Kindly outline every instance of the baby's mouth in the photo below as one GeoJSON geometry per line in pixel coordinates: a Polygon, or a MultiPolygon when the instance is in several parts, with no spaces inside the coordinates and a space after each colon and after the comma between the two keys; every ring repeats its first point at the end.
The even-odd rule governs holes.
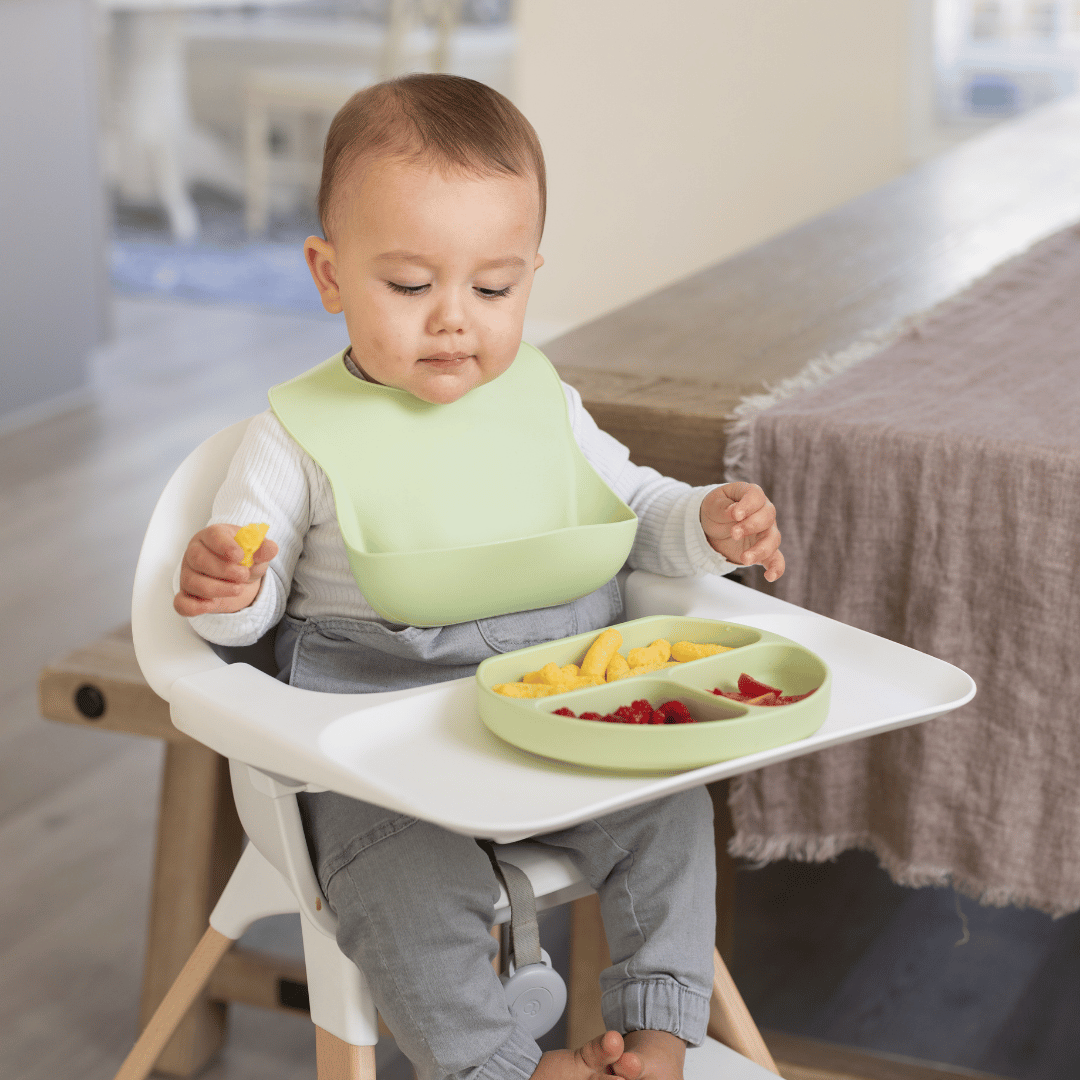
{"type": "Polygon", "coordinates": [[[461,352],[449,353],[451,352],[441,352],[420,359],[424,362],[431,362],[450,363],[469,359],[474,355],[461,352]]]}

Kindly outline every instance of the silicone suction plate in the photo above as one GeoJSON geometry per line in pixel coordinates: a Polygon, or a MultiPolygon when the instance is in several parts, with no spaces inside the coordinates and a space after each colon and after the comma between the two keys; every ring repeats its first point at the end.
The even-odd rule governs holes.
{"type": "Polygon", "coordinates": [[[735,624],[696,618],[657,616],[619,624],[624,651],[663,638],[671,642],[683,640],[729,646],[730,651],[646,675],[539,699],[515,699],[494,693],[492,686],[514,681],[552,661],[560,666],[579,662],[599,632],[591,632],[488,659],[477,670],[479,713],[484,724],[499,737],[521,749],[571,763],[615,771],[667,771],[697,767],[765,750],[809,736],[819,728],[828,714],[831,678],[827,665],[812,652],[782,636],[735,624]],[[603,714],[643,697],[654,707],[672,698],[683,702],[698,722],[679,725],[626,725],[554,715],[554,710],[565,707],[577,714],[591,710],[603,714]],[[712,694],[713,688],[735,690],[741,672],[792,695],[814,692],[799,702],[780,706],[750,706],[712,694]]]}

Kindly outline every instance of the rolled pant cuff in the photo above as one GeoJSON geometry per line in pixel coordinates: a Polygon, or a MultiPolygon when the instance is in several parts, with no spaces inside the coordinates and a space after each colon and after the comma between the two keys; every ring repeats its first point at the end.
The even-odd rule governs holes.
{"type": "Polygon", "coordinates": [[[623,984],[604,993],[601,1001],[604,1020],[608,1028],[623,1033],[636,1030],[670,1031],[691,1046],[698,1046],[704,1041],[709,1017],[709,999],[670,978],[653,978],[623,984]]]}
{"type": "Polygon", "coordinates": [[[516,1025],[510,1035],[483,1064],[470,1073],[465,1072],[456,1074],[464,1080],[527,1080],[531,1077],[539,1062],[542,1052],[534,1039],[516,1025]]]}

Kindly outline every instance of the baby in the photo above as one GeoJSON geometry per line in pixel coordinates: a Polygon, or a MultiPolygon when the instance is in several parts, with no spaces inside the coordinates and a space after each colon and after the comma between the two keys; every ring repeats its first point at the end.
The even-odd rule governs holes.
{"type": "MultiPolygon", "coordinates": [[[[350,346],[307,374],[271,391],[272,409],[253,419],[214,504],[212,521],[190,541],[178,574],[175,607],[205,639],[224,645],[251,644],[275,626],[279,678],[305,688],[334,692],[378,692],[464,677],[490,655],[610,625],[623,616],[616,574],[622,564],[678,576],[760,564],[771,581],[785,570],[773,508],[759,487],[742,482],[696,489],[629,462],[628,451],[600,429],[539,353],[520,340],[545,217],[545,164],[534,129],[510,102],[481,83],[446,75],[412,75],[360,91],[340,110],[327,136],[319,208],[325,236],[306,240],[306,258],[326,311],[344,314],[350,346]],[[512,566],[476,610],[446,582],[447,616],[439,626],[377,597],[352,549],[357,535],[381,552],[515,542],[515,538],[555,528],[573,499],[574,462],[594,471],[638,519],[632,539],[592,585],[500,604],[500,582],[518,587],[540,576],[533,565],[512,566]],[[490,484],[475,482],[472,469],[507,469],[521,469],[522,484],[498,486],[499,520],[493,520],[490,484]],[[248,568],[233,536],[247,522],[268,522],[271,530],[248,568]]],[[[606,1033],[576,1051],[542,1051],[511,1017],[491,961],[496,947],[489,933],[498,886],[488,856],[476,842],[419,820],[328,792],[300,797],[313,863],[340,927],[339,944],[366,974],[380,1012],[422,1080],[586,1080],[595,1075],[679,1080],[685,1048],[704,1039],[712,981],[714,867],[711,807],[702,787],[535,839],[569,855],[599,894],[613,964],[601,977],[606,1033]]]]}

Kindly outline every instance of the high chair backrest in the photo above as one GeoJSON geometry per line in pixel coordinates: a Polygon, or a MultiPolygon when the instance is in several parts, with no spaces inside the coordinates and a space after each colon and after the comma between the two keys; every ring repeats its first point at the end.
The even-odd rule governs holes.
{"type": "MultiPolygon", "coordinates": [[[[211,513],[212,502],[250,420],[243,420],[210,437],[189,455],[172,476],[159,499],[147,529],[136,570],[132,606],[132,631],[137,658],[144,677],[158,695],[168,701],[176,679],[224,666],[224,662],[173,608],[173,576],[192,535],[204,526],[211,513]]],[[[301,908],[322,931],[332,937],[337,924],[324,905],[307,853],[294,792],[301,786],[233,761],[231,767],[235,800],[245,831],[272,865],[291,883],[301,908]]]]}
{"type": "Polygon", "coordinates": [[[220,666],[224,663],[184,620],[173,616],[173,576],[191,536],[205,525],[210,515],[212,502],[250,420],[235,423],[205,441],[188,456],[170,479],[157,503],[145,535],[135,575],[132,605],[132,632],[137,659],[145,679],[159,696],[169,701],[171,688],[176,679],[220,666]]]}

